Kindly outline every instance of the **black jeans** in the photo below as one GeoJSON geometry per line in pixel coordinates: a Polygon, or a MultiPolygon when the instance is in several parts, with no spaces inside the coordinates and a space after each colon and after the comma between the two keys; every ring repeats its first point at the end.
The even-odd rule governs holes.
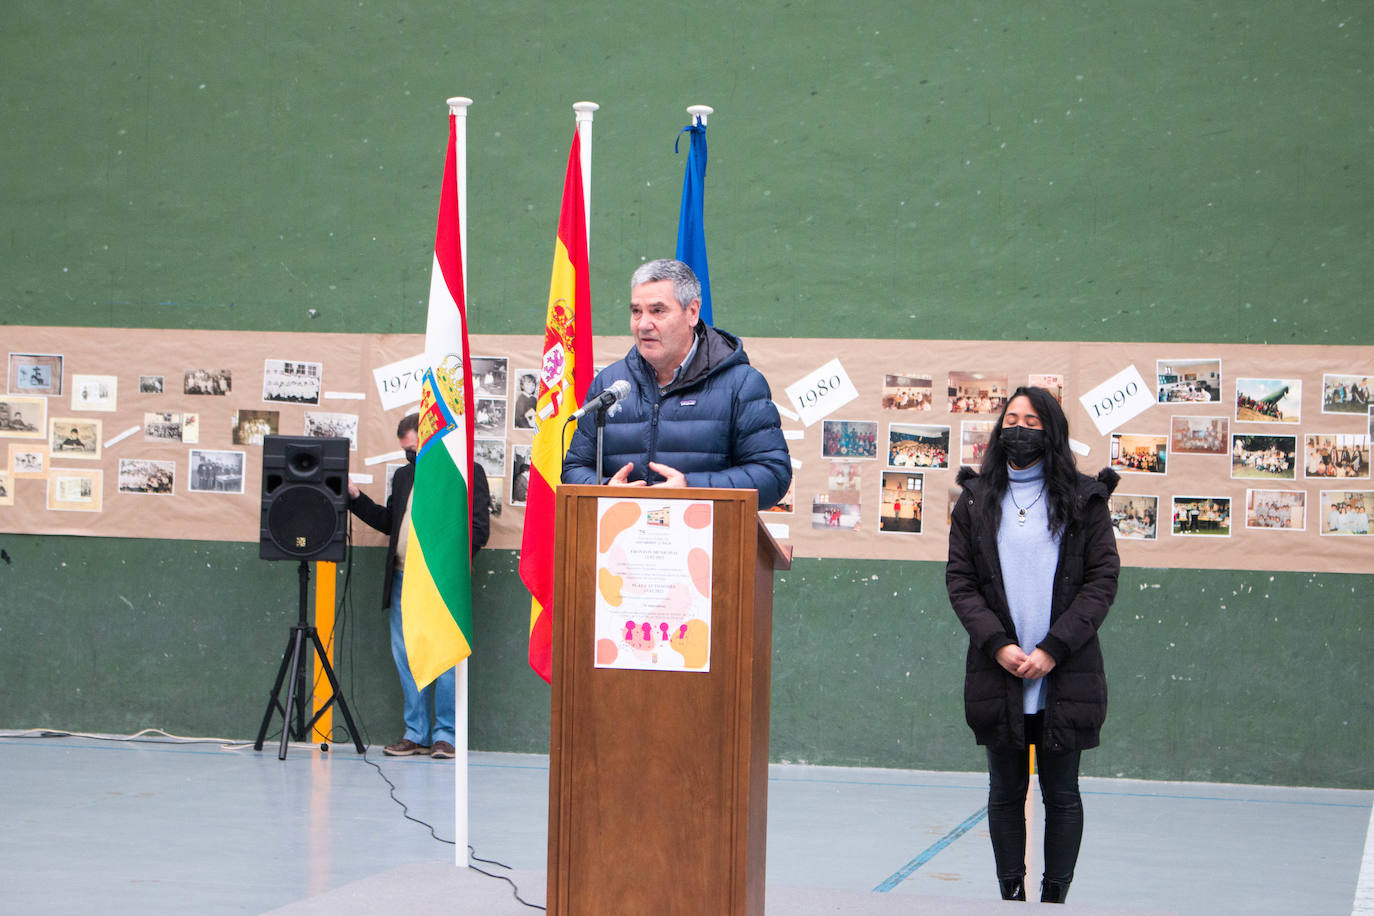
{"type": "MultiPolygon", "coordinates": [[[[1078,780],[1081,752],[1052,753],[1041,749],[1042,713],[1025,716],[1027,742],[1036,744],[1037,771],[1045,808],[1044,878],[1067,886],[1072,880],[1081,842],[1084,820],[1078,780]]],[[[1012,879],[1025,877],[1026,822],[1024,809],[1029,782],[1029,755],[1026,749],[998,752],[988,749],[990,783],[988,819],[998,878],[1012,879]]]]}

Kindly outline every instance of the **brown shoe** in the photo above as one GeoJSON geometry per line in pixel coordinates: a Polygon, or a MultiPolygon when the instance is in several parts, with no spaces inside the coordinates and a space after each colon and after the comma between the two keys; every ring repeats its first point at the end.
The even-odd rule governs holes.
{"type": "Polygon", "coordinates": [[[451,759],[455,757],[456,751],[454,745],[445,741],[437,741],[433,746],[431,756],[436,759],[451,759]]]}
{"type": "Polygon", "coordinates": [[[390,756],[431,755],[431,747],[420,745],[408,739],[403,738],[398,743],[384,747],[384,754],[390,756]]]}

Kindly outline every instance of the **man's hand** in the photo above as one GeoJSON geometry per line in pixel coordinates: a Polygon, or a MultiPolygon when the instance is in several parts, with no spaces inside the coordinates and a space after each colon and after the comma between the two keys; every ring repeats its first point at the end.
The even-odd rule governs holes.
{"type": "MultiPolygon", "coordinates": [[[[687,487],[685,475],[673,467],[657,462],[649,462],[649,468],[664,478],[661,483],[653,484],[654,487],[687,487]]],[[[634,466],[632,462],[624,465],[607,481],[607,485],[642,487],[649,486],[644,479],[631,481],[627,478],[634,466]]]]}
{"type": "Polygon", "coordinates": [[[357,499],[360,494],[359,488],[350,479],[347,484],[347,487],[350,499],[357,499]]]}
{"type": "Polygon", "coordinates": [[[656,462],[650,462],[649,467],[661,476],[665,477],[664,482],[652,485],[658,487],[686,487],[687,485],[684,474],[673,467],[656,462]]]}
{"type": "Polygon", "coordinates": [[[608,485],[619,486],[635,486],[642,487],[646,485],[645,480],[629,481],[628,476],[633,468],[633,463],[629,462],[620,468],[607,482],[608,485]]]}

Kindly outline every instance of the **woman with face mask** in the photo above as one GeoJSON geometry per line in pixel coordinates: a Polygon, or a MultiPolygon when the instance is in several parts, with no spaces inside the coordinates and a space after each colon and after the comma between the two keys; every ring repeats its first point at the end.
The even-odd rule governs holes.
{"type": "Polygon", "coordinates": [[[1083,810],[1077,783],[1081,751],[1097,746],[1107,707],[1106,679],[1097,633],[1116,594],[1119,562],[1107,501],[1119,478],[1108,468],[1093,478],[1078,472],[1069,445],[1067,418],[1055,397],[1044,388],[1020,387],[1012,394],[992,434],[978,473],[964,467],[956,479],[963,489],[953,510],[946,578],[950,603],[969,635],[964,693],[966,721],[987,753],[990,783],[988,821],[1002,899],[1025,900],[1026,796],[1029,780],[1028,744],[1036,746],[1036,764],[1045,807],[1044,864],[1040,901],[1063,903],[1074,872],[1083,830],[1083,810]]]}

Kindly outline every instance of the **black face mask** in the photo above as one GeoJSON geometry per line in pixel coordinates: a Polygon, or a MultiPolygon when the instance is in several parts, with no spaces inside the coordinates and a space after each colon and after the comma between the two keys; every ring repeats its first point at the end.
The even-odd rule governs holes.
{"type": "Polygon", "coordinates": [[[416,448],[410,447],[404,449],[407,462],[412,464],[416,462],[417,454],[416,448]]]}
{"type": "Polygon", "coordinates": [[[1043,456],[1045,447],[1043,430],[1020,426],[1002,427],[1000,440],[1010,462],[1018,468],[1024,468],[1033,464],[1043,456]]]}

